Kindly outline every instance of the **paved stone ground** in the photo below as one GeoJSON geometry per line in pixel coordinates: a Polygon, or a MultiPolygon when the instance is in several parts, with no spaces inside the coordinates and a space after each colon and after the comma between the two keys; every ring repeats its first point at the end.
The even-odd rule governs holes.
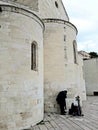
{"type": "Polygon", "coordinates": [[[83,112],[84,116],[82,117],[72,117],[68,115],[61,115],[53,113],[49,113],[45,114],[45,116],[44,121],[40,123],[35,126],[34,126],[30,129],[27,130],[98,130],[98,96],[90,96],[92,97],[87,97],[87,101],[83,103],[83,112]]]}

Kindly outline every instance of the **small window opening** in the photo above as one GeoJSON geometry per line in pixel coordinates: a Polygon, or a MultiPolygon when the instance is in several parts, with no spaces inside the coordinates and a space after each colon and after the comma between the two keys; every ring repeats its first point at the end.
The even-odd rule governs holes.
{"type": "Polygon", "coordinates": [[[64,27],[64,34],[66,31],[66,27],[64,27]]]}
{"type": "Polygon", "coordinates": [[[0,12],[2,12],[2,8],[0,6],[0,12]]]}
{"type": "Polygon", "coordinates": [[[32,43],[31,48],[31,70],[35,70],[36,72],[37,68],[37,45],[34,41],[34,43],[32,43]]]}
{"type": "Polygon", "coordinates": [[[64,31],[66,28],[67,27],[64,27],[64,31]]]}
{"type": "Polygon", "coordinates": [[[74,59],[74,63],[78,64],[77,63],[77,52],[76,45],[76,41],[74,39],[73,43],[73,47],[74,59]]]}
{"type": "Polygon", "coordinates": [[[98,96],[98,91],[92,93],[94,93],[94,96],[98,96]]]}
{"type": "Polygon", "coordinates": [[[66,35],[64,35],[64,41],[66,41],[66,35]]]}
{"type": "Polygon", "coordinates": [[[58,9],[58,4],[56,0],[55,3],[55,5],[58,9]]]}

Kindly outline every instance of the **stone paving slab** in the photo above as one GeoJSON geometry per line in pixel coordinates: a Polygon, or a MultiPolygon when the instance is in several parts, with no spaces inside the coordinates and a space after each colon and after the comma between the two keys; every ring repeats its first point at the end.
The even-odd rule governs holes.
{"type": "Polygon", "coordinates": [[[44,120],[37,125],[32,127],[33,128],[27,129],[30,130],[98,130],[98,96],[94,97],[93,96],[91,97],[87,97],[87,101],[83,103],[83,110],[84,116],[82,117],[75,117],[67,115],[61,115],[54,113],[45,113],[45,115],[44,120]]]}

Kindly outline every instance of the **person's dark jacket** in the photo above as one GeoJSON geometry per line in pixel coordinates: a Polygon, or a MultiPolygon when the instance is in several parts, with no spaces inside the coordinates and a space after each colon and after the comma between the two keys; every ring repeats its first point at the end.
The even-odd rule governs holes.
{"type": "Polygon", "coordinates": [[[66,105],[65,97],[66,99],[67,97],[67,91],[61,91],[58,95],[56,99],[57,103],[59,104],[66,105]]]}

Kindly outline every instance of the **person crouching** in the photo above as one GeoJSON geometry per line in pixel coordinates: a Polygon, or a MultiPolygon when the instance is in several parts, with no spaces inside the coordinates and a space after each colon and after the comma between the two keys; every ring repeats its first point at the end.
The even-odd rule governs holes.
{"type": "Polygon", "coordinates": [[[60,107],[61,115],[65,115],[66,113],[66,111],[64,111],[68,108],[66,108],[66,104],[67,92],[66,90],[59,92],[59,94],[57,96],[56,100],[60,107]]]}

